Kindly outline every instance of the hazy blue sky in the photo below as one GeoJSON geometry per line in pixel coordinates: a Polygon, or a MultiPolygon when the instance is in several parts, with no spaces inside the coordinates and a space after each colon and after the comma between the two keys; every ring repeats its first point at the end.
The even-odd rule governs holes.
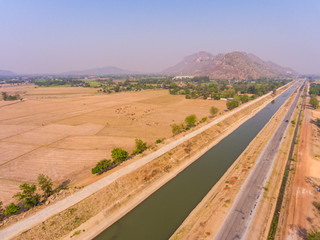
{"type": "Polygon", "coordinates": [[[139,0],[106,0],[102,1],[94,0],[0,0],[0,69],[12,70],[18,73],[57,73],[70,70],[75,70],[112,65],[132,70],[143,71],[160,71],[178,62],[185,56],[202,50],[217,54],[236,50],[249,52],[255,54],[264,60],[270,60],[284,66],[288,66],[302,73],[320,73],[320,0],[223,0],[219,1],[209,0],[148,0],[143,1],[139,0]]]}

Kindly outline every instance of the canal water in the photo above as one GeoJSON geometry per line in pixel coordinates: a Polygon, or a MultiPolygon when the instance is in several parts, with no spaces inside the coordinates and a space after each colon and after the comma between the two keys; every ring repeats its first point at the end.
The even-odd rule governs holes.
{"type": "Polygon", "coordinates": [[[131,211],[104,231],[94,239],[99,240],[119,239],[124,240],[161,240],[168,239],[182,223],[190,213],[218,181],[232,164],[245,149],[289,96],[293,93],[298,84],[295,84],[276,98],[274,102],[270,103],[255,115],[244,123],[184,170],[154,193],[131,211]]]}

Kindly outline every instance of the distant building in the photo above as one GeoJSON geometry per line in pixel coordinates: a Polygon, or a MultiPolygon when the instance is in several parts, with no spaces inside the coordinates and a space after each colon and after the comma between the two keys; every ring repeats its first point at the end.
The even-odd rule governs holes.
{"type": "Polygon", "coordinates": [[[193,76],[176,76],[172,79],[174,80],[183,79],[191,79],[195,77],[193,76]]]}

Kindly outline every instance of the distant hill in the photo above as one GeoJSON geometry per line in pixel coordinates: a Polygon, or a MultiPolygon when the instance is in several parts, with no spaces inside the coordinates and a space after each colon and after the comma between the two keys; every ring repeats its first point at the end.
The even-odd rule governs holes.
{"type": "Polygon", "coordinates": [[[78,76],[95,76],[114,75],[119,75],[136,74],[137,72],[126,70],[117,67],[111,66],[106,66],[106,67],[90,69],[85,70],[75,71],[65,72],[58,75],[78,76]]]}
{"type": "Polygon", "coordinates": [[[16,74],[14,72],[6,70],[0,70],[0,76],[7,76],[5,77],[10,76],[15,76],[16,74]]]}
{"type": "Polygon", "coordinates": [[[244,80],[249,78],[270,77],[288,77],[297,74],[296,72],[289,68],[282,67],[272,62],[268,62],[264,61],[252,54],[248,54],[244,52],[232,52],[224,54],[219,54],[215,56],[206,52],[200,52],[186,57],[179,63],[163,71],[164,74],[185,75],[196,75],[194,76],[205,75],[217,79],[230,79],[234,78],[238,80],[244,80]]]}

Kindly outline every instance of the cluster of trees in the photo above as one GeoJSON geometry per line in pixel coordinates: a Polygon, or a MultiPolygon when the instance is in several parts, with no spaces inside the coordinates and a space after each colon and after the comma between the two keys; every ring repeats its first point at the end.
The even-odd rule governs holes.
{"type": "Polygon", "coordinates": [[[195,114],[193,114],[186,117],[184,122],[180,124],[173,124],[171,125],[172,129],[172,133],[175,135],[186,130],[188,130],[192,127],[196,126],[197,120],[197,118],[195,114]]]}
{"type": "MultiPolygon", "coordinates": [[[[104,159],[98,162],[94,168],[92,168],[92,174],[100,174],[114,167],[120,163],[128,159],[129,153],[123,149],[121,148],[114,148],[111,152],[111,154],[112,160],[110,160],[104,159]]],[[[147,148],[147,143],[142,141],[141,139],[136,139],[135,142],[136,149],[132,152],[131,156],[134,156],[143,153],[147,148]]]]}
{"type": "Polygon", "coordinates": [[[313,95],[320,96],[320,84],[314,83],[313,82],[310,86],[309,93],[311,95],[313,95]]]}
{"type": "Polygon", "coordinates": [[[311,106],[315,109],[317,109],[319,106],[319,99],[318,101],[317,96],[320,96],[320,84],[319,84],[314,83],[310,85],[309,94],[311,95],[310,102],[309,102],[311,106]]]}
{"type": "MultiPolygon", "coordinates": [[[[245,103],[252,99],[255,99],[252,97],[250,97],[246,94],[238,96],[233,96],[235,97],[231,100],[228,100],[226,103],[227,108],[230,110],[231,110],[239,106],[240,104],[245,103]]],[[[254,94],[253,96],[255,96],[254,94]]]]}
{"type": "Polygon", "coordinates": [[[206,81],[202,81],[196,82],[194,80],[186,81],[184,86],[179,86],[177,83],[173,82],[170,85],[170,94],[178,94],[185,95],[187,99],[193,99],[201,97],[205,99],[210,97],[216,100],[223,98],[232,98],[236,96],[236,95],[251,94],[255,96],[260,96],[265,94],[271,91],[275,91],[279,87],[284,85],[290,81],[283,78],[283,80],[268,79],[259,79],[252,81],[231,82],[227,80],[206,81]]]}
{"type": "Polygon", "coordinates": [[[39,174],[38,176],[38,187],[40,188],[41,192],[38,191],[37,186],[37,185],[25,183],[19,186],[21,192],[16,193],[13,197],[14,198],[18,200],[21,204],[16,205],[15,203],[11,203],[3,209],[3,204],[4,203],[0,202],[0,219],[2,219],[6,216],[9,216],[15,213],[21,209],[21,205],[28,209],[32,208],[39,204],[39,203],[42,198],[46,199],[47,198],[51,195],[53,194],[52,186],[53,186],[52,180],[47,176],[43,174],[39,174]],[[40,193],[42,192],[42,196],[40,193]]]}
{"type": "Polygon", "coordinates": [[[54,79],[50,80],[46,79],[38,79],[34,81],[34,84],[38,86],[45,87],[63,86],[80,87],[90,87],[90,84],[84,81],[76,79],[68,78],[63,78],[59,79],[54,79]]]}
{"type": "MultiPolygon", "coordinates": [[[[208,118],[209,117],[204,117],[198,122],[197,123],[197,118],[195,114],[193,114],[186,117],[183,123],[179,124],[173,124],[171,125],[172,129],[172,133],[175,135],[184,131],[188,130],[193,127],[200,123],[206,122],[208,118]]],[[[219,111],[217,107],[212,106],[209,111],[212,117],[216,116],[219,111]]]]}
{"type": "Polygon", "coordinates": [[[21,99],[19,94],[11,95],[6,92],[2,92],[2,98],[4,101],[8,101],[17,100],[21,99]]]}

